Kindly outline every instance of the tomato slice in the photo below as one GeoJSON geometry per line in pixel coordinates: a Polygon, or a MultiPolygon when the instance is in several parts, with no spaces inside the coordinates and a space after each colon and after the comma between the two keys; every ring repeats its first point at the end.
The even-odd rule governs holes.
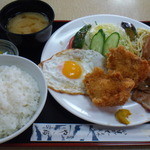
{"type": "Polygon", "coordinates": [[[71,49],[72,47],[73,42],[74,38],[74,35],[70,40],[68,45],[67,48],[67,49],[71,49]]]}

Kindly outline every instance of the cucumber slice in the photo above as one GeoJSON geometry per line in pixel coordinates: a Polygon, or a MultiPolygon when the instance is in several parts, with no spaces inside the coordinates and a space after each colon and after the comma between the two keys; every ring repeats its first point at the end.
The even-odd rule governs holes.
{"type": "Polygon", "coordinates": [[[100,29],[93,37],[90,44],[90,49],[94,50],[100,53],[102,53],[104,45],[105,37],[105,35],[102,29],[100,29]]]}
{"type": "Polygon", "coordinates": [[[105,42],[104,47],[104,48],[102,53],[105,57],[108,52],[109,54],[109,49],[114,48],[116,48],[118,46],[120,38],[120,36],[118,32],[115,32],[113,33],[109,36],[108,37],[105,42]]]}
{"type": "Polygon", "coordinates": [[[89,25],[86,25],[84,26],[75,34],[74,39],[72,44],[72,48],[82,48],[85,41],[85,36],[88,31],[91,27],[90,23],[89,25]]]}

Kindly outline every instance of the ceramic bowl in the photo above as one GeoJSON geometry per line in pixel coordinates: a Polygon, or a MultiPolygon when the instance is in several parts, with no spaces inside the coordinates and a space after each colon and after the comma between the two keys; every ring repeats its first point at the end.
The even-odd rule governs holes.
{"type": "Polygon", "coordinates": [[[31,75],[34,78],[38,85],[40,93],[40,98],[37,110],[36,111],[31,118],[22,128],[10,135],[6,137],[0,139],[0,143],[3,143],[12,139],[19,135],[29,127],[33,124],[33,122],[37,119],[41,112],[45,104],[47,96],[47,86],[45,80],[45,79],[41,70],[36,64],[29,60],[25,58],[19,56],[11,55],[0,55],[0,65],[9,65],[7,66],[13,65],[17,66],[17,67],[31,75]]]}

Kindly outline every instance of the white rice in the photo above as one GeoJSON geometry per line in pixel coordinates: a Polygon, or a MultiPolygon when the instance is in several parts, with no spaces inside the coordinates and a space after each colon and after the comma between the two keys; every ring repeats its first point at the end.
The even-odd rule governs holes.
{"type": "Polygon", "coordinates": [[[13,133],[18,130],[26,124],[31,118],[37,109],[40,97],[39,89],[36,81],[27,73],[19,68],[15,66],[6,66],[2,65],[4,66],[0,66],[0,138],[6,137],[7,136],[13,133]]]}

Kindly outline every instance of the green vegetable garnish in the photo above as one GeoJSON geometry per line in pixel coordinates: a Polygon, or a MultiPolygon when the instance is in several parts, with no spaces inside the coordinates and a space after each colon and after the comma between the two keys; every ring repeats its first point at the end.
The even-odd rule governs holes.
{"type": "Polygon", "coordinates": [[[85,40],[85,36],[88,31],[91,27],[90,23],[89,25],[86,25],[83,27],[75,34],[72,46],[72,48],[82,48],[84,44],[85,40]]]}
{"type": "Polygon", "coordinates": [[[109,49],[114,48],[116,48],[118,46],[119,42],[120,36],[118,32],[115,32],[113,33],[109,36],[108,37],[105,42],[104,44],[104,48],[102,53],[105,57],[106,55],[109,51],[109,49]]]}
{"type": "Polygon", "coordinates": [[[102,53],[104,45],[105,39],[105,35],[102,29],[100,29],[93,37],[90,44],[90,49],[94,50],[100,53],[102,53]]]}

